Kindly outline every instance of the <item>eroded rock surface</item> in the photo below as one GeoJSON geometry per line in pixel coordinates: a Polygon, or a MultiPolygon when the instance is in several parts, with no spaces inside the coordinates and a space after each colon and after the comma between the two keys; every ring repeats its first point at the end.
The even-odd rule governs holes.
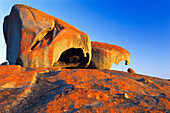
{"type": "Polygon", "coordinates": [[[14,65],[18,64],[25,67],[54,67],[63,68],[86,67],[89,65],[91,58],[91,44],[89,36],[76,28],[70,25],[62,20],[49,15],[42,12],[38,10],[25,5],[14,5],[9,15],[5,17],[3,27],[4,35],[7,46],[7,59],[10,65],[14,65]]]}
{"type": "Polygon", "coordinates": [[[115,112],[142,113],[140,112],[163,113],[170,112],[170,81],[158,78],[125,72],[119,71],[110,70],[86,69],[68,69],[46,68],[24,68],[20,66],[14,65],[16,66],[11,65],[7,66],[0,66],[0,113],[38,113],[56,113],[65,112],[96,113],[94,112],[102,113],[109,112],[107,113],[115,112]]]}
{"type": "Polygon", "coordinates": [[[91,42],[92,50],[92,57],[91,62],[89,66],[89,68],[102,69],[110,69],[113,63],[117,64],[117,66],[119,62],[124,61],[127,66],[130,62],[130,53],[128,51],[121,47],[116,45],[106,44],[108,43],[95,42],[91,42]]]}

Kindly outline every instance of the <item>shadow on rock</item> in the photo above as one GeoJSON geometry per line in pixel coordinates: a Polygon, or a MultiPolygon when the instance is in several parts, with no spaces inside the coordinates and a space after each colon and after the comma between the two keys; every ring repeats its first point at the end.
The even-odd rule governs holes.
{"type": "MultiPolygon", "coordinates": [[[[13,113],[25,113],[30,112],[28,113],[34,112],[38,112],[41,108],[45,108],[44,111],[48,108],[45,107],[49,102],[54,100],[56,95],[59,95],[66,90],[71,88],[72,85],[66,84],[64,80],[57,80],[54,82],[49,81],[48,78],[50,76],[52,77],[53,74],[50,75],[50,73],[46,73],[36,76],[36,77],[31,86],[31,87],[24,96],[20,98],[9,106],[9,109],[6,111],[4,112],[13,113]]],[[[59,73],[54,73],[56,74],[58,74],[59,73]]]]}

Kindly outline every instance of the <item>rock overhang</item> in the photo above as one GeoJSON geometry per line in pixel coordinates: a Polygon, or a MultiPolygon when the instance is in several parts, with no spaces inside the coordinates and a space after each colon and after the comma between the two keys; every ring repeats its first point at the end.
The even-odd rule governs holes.
{"type": "Polygon", "coordinates": [[[24,67],[44,67],[73,68],[85,68],[110,69],[113,63],[117,64],[125,59],[125,65],[128,65],[130,62],[130,55],[128,51],[123,48],[119,46],[98,42],[91,42],[89,36],[85,33],[79,30],[73,26],[67,23],[62,20],[55,17],[49,15],[41,11],[28,6],[18,4],[13,6],[10,15],[6,16],[4,20],[3,28],[5,41],[7,45],[7,59],[10,65],[14,65],[18,64],[24,67]]]}
{"type": "Polygon", "coordinates": [[[52,67],[59,59],[64,51],[66,51],[72,48],[79,51],[79,49],[81,49],[83,53],[81,57],[86,59],[86,62],[83,62],[83,65],[79,66],[84,68],[89,65],[91,57],[91,47],[90,40],[89,36],[76,28],[60,19],[54,17],[44,13],[36,9],[30,7],[26,5],[14,5],[9,16],[5,17],[4,22],[3,29],[4,27],[4,35],[7,46],[7,59],[9,62],[9,64],[18,64],[25,67],[52,67]]]}
{"type": "Polygon", "coordinates": [[[107,44],[108,43],[94,42],[92,40],[91,44],[92,48],[92,58],[91,62],[89,66],[89,68],[102,69],[110,69],[113,63],[117,64],[118,65],[120,61],[125,61],[125,65],[129,65],[130,61],[130,53],[125,49],[119,46],[115,45],[107,44]]]}

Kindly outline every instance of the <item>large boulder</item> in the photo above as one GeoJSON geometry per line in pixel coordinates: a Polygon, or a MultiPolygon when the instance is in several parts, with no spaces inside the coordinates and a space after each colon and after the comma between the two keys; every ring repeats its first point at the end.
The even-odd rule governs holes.
{"type": "Polygon", "coordinates": [[[103,69],[110,69],[113,63],[117,64],[118,65],[120,61],[125,61],[125,63],[127,66],[130,62],[130,53],[128,51],[121,47],[116,45],[106,44],[108,43],[95,42],[91,42],[92,50],[92,57],[91,62],[88,68],[103,69]]]}
{"type": "Polygon", "coordinates": [[[4,35],[7,46],[7,59],[10,65],[18,64],[25,67],[49,67],[68,68],[81,67],[83,68],[88,66],[90,62],[91,58],[91,44],[89,36],[85,33],[82,32],[76,28],[60,19],[56,18],[38,10],[30,7],[26,5],[14,5],[10,13],[10,15],[5,17],[3,27],[4,35]]]}
{"type": "Polygon", "coordinates": [[[151,77],[137,74],[119,71],[109,70],[87,69],[63,69],[59,70],[58,68],[25,68],[20,66],[12,65],[6,66],[0,66],[0,112],[3,113],[73,113],[118,113],[151,113],[170,113],[170,81],[154,77],[151,77]]]}

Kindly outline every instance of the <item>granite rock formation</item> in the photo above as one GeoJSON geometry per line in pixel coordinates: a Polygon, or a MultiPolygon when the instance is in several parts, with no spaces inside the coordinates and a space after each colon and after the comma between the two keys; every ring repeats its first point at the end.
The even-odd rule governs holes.
{"type": "Polygon", "coordinates": [[[60,19],[56,18],[38,10],[30,7],[26,5],[14,5],[9,15],[5,17],[3,27],[4,35],[7,46],[7,59],[10,65],[14,65],[18,64],[24,67],[45,67],[72,68],[77,67],[84,68],[88,66],[90,62],[91,58],[91,44],[89,36],[85,33],[84,33],[60,19]]]}
{"type": "Polygon", "coordinates": [[[90,68],[95,69],[110,69],[113,63],[117,64],[123,60],[125,60],[127,65],[129,64],[130,60],[130,55],[128,51],[118,46],[104,43],[96,42],[91,42],[89,36],[76,28],[70,25],[62,20],[49,15],[42,12],[36,9],[30,7],[26,5],[14,5],[11,11],[10,15],[6,16],[4,19],[3,29],[4,33],[5,41],[7,45],[7,59],[10,65],[20,65],[24,67],[43,67],[48,68],[46,67],[69,68],[90,68]],[[92,60],[90,59],[93,55],[92,60]]]}
{"type": "Polygon", "coordinates": [[[130,53],[128,51],[121,47],[116,45],[106,44],[108,43],[95,42],[91,42],[92,50],[92,57],[91,62],[89,66],[89,68],[100,69],[110,69],[113,63],[117,64],[118,66],[118,63],[125,60],[125,64],[128,65],[130,62],[130,53]]]}
{"type": "Polygon", "coordinates": [[[105,69],[110,69],[113,63],[117,64],[125,59],[127,66],[130,62],[130,55],[128,51],[118,46],[97,42],[90,42],[89,36],[76,28],[59,19],[46,14],[38,10],[25,5],[15,5],[12,9],[10,15],[5,17],[3,27],[5,40],[7,45],[7,61],[8,59],[10,65],[6,65],[7,63],[0,64],[0,113],[73,113],[92,113],[99,112],[97,113],[126,112],[130,113],[157,112],[161,113],[166,112],[170,112],[170,81],[154,77],[144,76],[146,75],[135,74],[135,71],[129,68],[127,72],[108,70],[105,69]],[[92,68],[90,69],[61,69],[63,68],[92,68]]]}
{"type": "Polygon", "coordinates": [[[76,112],[74,113],[96,113],[94,112],[103,113],[119,112],[138,113],[144,112],[157,113],[166,113],[170,112],[170,81],[158,78],[142,75],[119,71],[109,70],[87,69],[69,69],[47,68],[26,68],[16,65],[10,65],[6,66],[0,66],[0,112],[3,113],[57,113],[65,112],[68,113],[76,112]]]}

